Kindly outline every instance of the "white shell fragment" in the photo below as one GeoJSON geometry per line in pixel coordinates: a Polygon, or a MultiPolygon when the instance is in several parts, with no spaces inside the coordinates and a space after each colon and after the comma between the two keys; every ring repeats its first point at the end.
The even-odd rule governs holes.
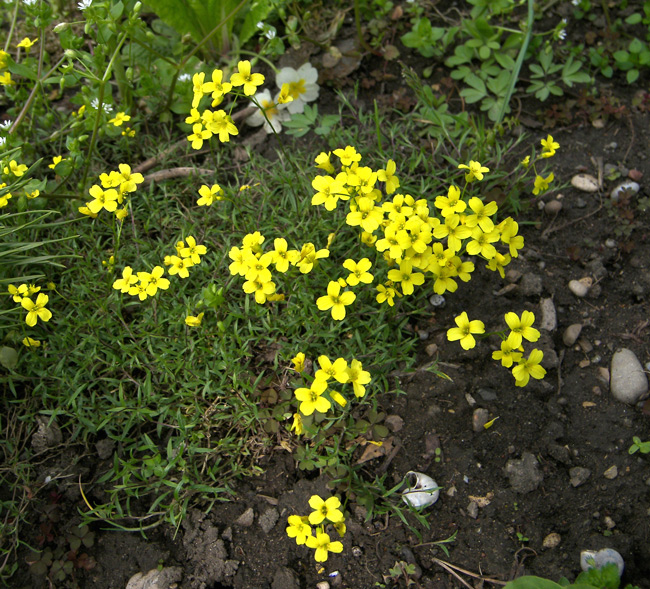
{"type": "Polygon", "coordinates": [[[436,502],[439,497],[439,488],[437,484],[432,478],[425,474],[413,471],[409,471],[406,476],[411,486],[402,492],[403,500],[408,504],[418,509],[426,507],[436,502]]]}
{"type": "Polygon", "coordinates": [[[599,189],[599,185],[598,180],[594,177],[590,175],[586,174],[576,174],[571,180],[571,184],[576,188],[584,192],[597,192],[599,189]]]}
{"type": "Polygon", "coordinates": [[[632,196],[638,193],[640,189],[640,185],[636,182],[632,181],[626,181],[621,183],[614,188],[611,193],[611,199],[614,201],[618,201],[623,195],[632,196]]]}
{"type": "Polygon", "coordinates": [[[583,571],[586,571],[592,568],[600,569],[607,564],[612,563],[617,564],[619,576],[622,576],[624,568],[624,562],[622,556],[616,550],[608,548],[597,551],[586,550],[581,552],[580,557],[580,564],[583,571]]]}
{"type": "Polygon", "coordinates": [[[593,280],[589,277],[585,277],[579,280],[572,280],[568,283],[568,287],[571,292],[577,296],[581,298],[586,296],[590,289],[593,284],[593,280]]]}

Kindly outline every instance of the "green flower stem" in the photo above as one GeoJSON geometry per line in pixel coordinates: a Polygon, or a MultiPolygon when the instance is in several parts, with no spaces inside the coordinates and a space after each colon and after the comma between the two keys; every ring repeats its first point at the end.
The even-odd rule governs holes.
{"type": "Polygon", "coordinates": [[[17,20],[18,7],[21,3],[20,0],[15,0],[15,6],[13,16],[12,14],[12,19],[9,32],[6,39],[4,47],[5,53],[9,47],[13,34],[17,20]]]}
{"type": "Polygon", "coordinates": [[[88,148],[81,186],[85,187],[91,162],[91,157],[96,143],[100,121],[103,109],[103,100],[106,86],[113,70],[113,67],[119,55],[122,46],[126,39],[128,33],[125,30],[121,35],[114,49],[112,57],[107,66],[103,76],[100,82],[97,110],[91,140],[88,148]]]}

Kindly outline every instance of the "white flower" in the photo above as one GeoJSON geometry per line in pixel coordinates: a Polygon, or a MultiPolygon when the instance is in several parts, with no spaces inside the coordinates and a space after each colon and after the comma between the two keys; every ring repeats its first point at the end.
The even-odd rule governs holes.
{"type": "Polygon", "coordinates": [[[6,142],[6,138],[4,137],[0,137],[0,146],[4,146],[6,142]]]}
{"type": "Polygon", "coordinates": [[[573,7],[574,6],[578,6],[580,4],[581,0],[572,0],[573,7]]]}
{"type": "Polygon", "coordinates": [[[272,28],[265,33],[265,36],[270,40],[276,37],[276,30],[273,28],[272,28]]]}
{"type": "MultiPolygon", "coordinates": [[[[260,109],[246,119],[246,123],[252,126],[258,126],[262,125],[267,134],[274,132],[279,133],[282,129],[282,122],[289,120],[291,115],[285,110],[279,108],[277,104],[273,101],[269,90],[265,89],[255,95],[255,100],[261,105],[265,112],[268,122],[265,118],[260,109]]],[[[252,102],[250,106],[255,106],[252,102]]]]}
{"type": "Polygon", "coordinates": [[[264,24],[262,21],[260,21],[256,23],[256,27],[259,29],[263,29],[265,25],[264,24]]]}
{"type": "Polygon", "coordinates": [[[23,0],[24,4],[30,6],[31,6],[35,4],[37,0],[23,0]]]}
{"type": "Polygon", "coordinates": [[[77,6],[80,11],[83,11],[90,7],[92,3],[92,0],[80,0],[82,1],[78,2],[77,6]]]}
{"type": "Polygon", "coordinates": [[[184,73],[179,75],[178,80],[180,82],[185,82],[191,80],[191,75],[187,73],[184,73]]]}
{"type": "Polygon", "coordinates": [[[563,29],[558,33],[558,38],[562,40],[565,40],[567,35],[566,31],[567,30],[563,29]]]}
{"type": "Polygon", "coordinates": [[[317,99],[319,94],[319,87],[316,82],[318,78],[318,71],[308,62],[301,66],[298,70],[288,67],[282,68],[276,77],[276,84],[280,89],[284,83],[289,84],[289,92],[294,100],[286,105],[287,110],[292,114],[300,113],[304,112],[304,107],[306,103],[311,102],[317,99]]]}
{"type": "Polygon", "coordinates": [[[0,122],[0,129],[2,130],[6,130],[10,128],[13,122],[11,120],[7,120],[7,121],[0,122]]]}
{"type": "MultiPolygon", "coordinates": [[[[90,105],[93,109],[97,110],[99,106],[99,103],[98,98],[93,98],[91,101],[90,105]]],[[[112,107],[104,102],[103,107],[103,109],[106,114],[108,114],[112,111],[112,107]]]]}

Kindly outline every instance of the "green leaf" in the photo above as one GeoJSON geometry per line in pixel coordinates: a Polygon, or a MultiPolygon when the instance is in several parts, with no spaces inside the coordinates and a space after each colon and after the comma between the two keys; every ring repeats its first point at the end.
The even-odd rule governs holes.
{"type": "Polygon", "coordinates": [[[638,78],[640,74],[639,70],[637,69],[632,69],[627,72],[626,78],[629,85],[635,82],[638,78]]]}
{"type": "Polygon", "coordinates": [[[635,24],[639,24],[642,20],[642,15],[639,13],[634,13],[630,15],[625,19],[626,24],[634,25],[635,24]]]}
{"type": "Polygon", "coordinates": [[[243,23],[238,34],[239,40],[242,45],[248,41],[257,32],[257,23],[262,22],[266,19],[272,8],[272,3],[265,0],[258,2],[254,2],[250,9],[246,13],[243,23]]]}
{"type": "Polygon", "coordinates": [[[504,589],[560,589],[561,587],[559,584],[549,580],[534,576],[525,576],[517,579],[506,584],[504,589]]]}
{"type": "Polygon", "coordinates": [[[18,359],[18,355],[15,349],[7,346],[0,347],[0,365],[9,370],[13,370],[17,363],[18,359]]]}

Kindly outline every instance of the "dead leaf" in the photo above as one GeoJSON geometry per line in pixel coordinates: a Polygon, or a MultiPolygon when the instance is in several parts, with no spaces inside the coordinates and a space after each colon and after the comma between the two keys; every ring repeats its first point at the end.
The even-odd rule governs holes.
{"type": "Polygon", "coordinates": [[[588,408],[597,406],[597,404],[593,402],[586,401],[582,403],[582,405],[584,408],[588,408]]]}
{"type": "Polygon", "coordinates": [[[485,497],[479,496],[469,496],[469,499],[477,504],[479,508],[483,508],[489,505],[494,497],[494,492],[488,492],[485,497]]]}
{"type": "Polygon", "coordinates": [[[357,461],[356,464],[361,464],[386,455],[392,450],[394,437],[390,437],[383,441],[380,446],[366,440],[367,446],[361,456],[357,461]]]}

